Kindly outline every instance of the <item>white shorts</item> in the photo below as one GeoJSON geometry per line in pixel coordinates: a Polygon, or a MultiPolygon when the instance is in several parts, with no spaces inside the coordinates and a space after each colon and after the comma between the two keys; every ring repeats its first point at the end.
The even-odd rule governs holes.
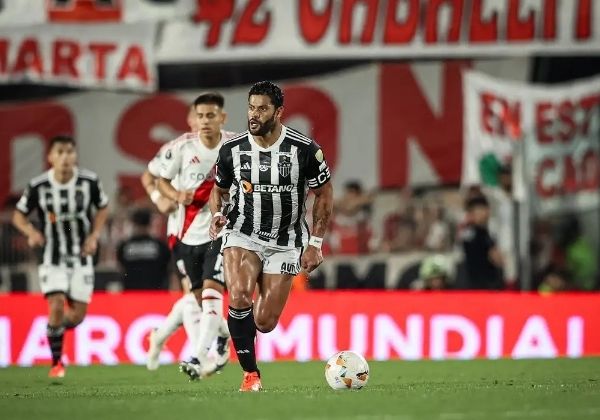
{"type": "Polygon", "coordinates": [[[302,248],[282,249],[267,246],[254,241],[247,236],[233,231],[229,231],[224,235],[221,250],[231,247],[239,247],[256,253],[263,263],[263,267],[262,272],[268,274],[277,274],[296,275],[300,270],[300,260],[302,252],[302,248]]]}
{"type": "Polygon", "coordinates": [[[57,292],[65,293],[69,298],[75,301],[86,303],[90,302],[94,287],[94,271],[92,265],[82,266],[76,266],[72,268],[63,267],[51,265],[41,265],[38,270],[41,290],[45,295],[57,292]]]}

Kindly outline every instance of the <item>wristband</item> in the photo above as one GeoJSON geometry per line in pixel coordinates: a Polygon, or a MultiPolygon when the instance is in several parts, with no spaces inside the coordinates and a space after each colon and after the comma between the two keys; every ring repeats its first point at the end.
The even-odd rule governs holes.
{"type": "Polygon", "coordinates": [[[156,204],[161,197],[161,194],[159,190],[158,189],[154,189],[150,195],[150,198],[153,203],[156,204]]]}
{"type": "Polygon", "coordinates": [[[219,212],[214,213],[212,217],[213,218],[223,216],[222,212],[218,211],[219,212]]]}
{"type": "Polygon", "coordinates": [[[323,238],[312,236],[311,236],[309,240],[308,245],[313,246],[319,249],[320,250],[322,246],[323,240],[323,238]]]}

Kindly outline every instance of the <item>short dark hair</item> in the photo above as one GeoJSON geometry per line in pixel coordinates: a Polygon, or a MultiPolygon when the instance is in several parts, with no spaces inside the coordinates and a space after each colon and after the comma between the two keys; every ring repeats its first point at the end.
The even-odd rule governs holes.
{"type": "Polygon", "coordinates": [[[52,137],[49,144],[49,150],[53,148],[55,144],[70,144],[74,146],[75,148],[76,144],[76,143],[73,137],[68,135],[59,135],[52,137]]]}
{"type": "Polygon", "coordinates": [[[224,96],[217,92],[206,92],[201,94],[194,100],[193,105],[194,107],[198,105],[205,104],[213,104],[218,106],[223,109],[225,102],[224,96]]]}
{"type": "Polygon", "coordinates": [[[148,227],[151,222],[151,211],[145,208],[139,208],[132,213],[131,218],[132,223],[136,226],[141,227],[148,227]]]}
{"type": "Polygon", "coordinates": [[[489,203],[486,197],[484,196],[476,196],[468,199],[465,206],[467,210],[471,210],[476,207],[489,207],[489,203]]]}
{"type": "Polygon", "coordinates": [[[269,81],[263,81],[255,83],[251,88],[248,95],[248,99],[253,95],[261,95],[268,96],[271,100],[272,104],[277,108],[283,106],[284,102],[284,95],[282,91],[279,86],[269,81]]]}

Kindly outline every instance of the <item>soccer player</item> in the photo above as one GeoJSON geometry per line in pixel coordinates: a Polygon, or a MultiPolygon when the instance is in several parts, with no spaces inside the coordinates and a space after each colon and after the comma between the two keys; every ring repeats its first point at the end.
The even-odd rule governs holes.
{"type": "Polygon", "coordinates": [[[180,204],[181,218],[182,222],[178,235],[180,252],[185,266],[185,270],[191,281],[191,288],[199,302],[202,310],[194,352],[197,361],[180,363],[180,369],[192,379],[203,378],[212,374],[221,369],[228,360],[229,353],[227,324],[223,316],[223,302],[224,284],[222,272],[222,258],[220,252],[220,238],[212,243],[208,232],[212,215],[207,205],[214,182],[214,168],[222,141],[232,137],[234,133],[226,132],[222,128],[226,120],[223,95],[216,93],[205,93],[196,98],[194,102],[198,132],[188,133],[181,136],[172,143],[161,159],[159,190],[162,195],[180,204]],[[217,360],[208,359],[208,351],[217,337],[217,360]],[[178,179],[178,188],[174,187],[171,181],[178,179]]]}
{"type": "Polygon", "coordinates": [[[76,166],[77,156],[75,140],[67,136],[58,136],[51,139],[48,156],[51,169],[30,181],[16,207],[13,217],[13,223],[18,230],[27,236],[30,248],[43,247],[43,256],[39,271],[41,290],[47,298],[49,310],[47,335],[52,357],[52,366],[48,377],[65,377],[65,368],[61,360],[64,334],[65,330],[74,328],[83,321],[92,295],[94,284],[94,271],[92,257],[97,251],[99,237],[108,215],[108,199],[96,174],[76,166]],[[36,209],[41,225],[40,231],[28,220],[28,215],[36,209]]]}
{"type": "MultiPolygon", "coordinates": [[[[163,145],[155,156],[149,163],[141,178],[142,183],[148,195],[161,213],[168,215],[167,224],[167,237],[169,248],[171,249],[184,294],[172,307],[164,322],[157,328],[151,331],[149,339],[149,350],[147,356],[146,365],[148,370],[156,370],[159,366],[159,356],[166,341],[182,324],[193,349],[197,348],[196,339],[199,334],[198,329],[201,313],[201,309],[195,297],[191,292],[191,286],[190,279],[186,274],[180,250],[178,237],[181,221],[178,203],[162,195],[158,189],[158,183],[160,176],[161,159],[177,140],[176,139],[163,145]]],[[[197,120],[194,105],[192,105],[188,114],[187,122],[192,132],[197,132],[197,120]]],[[[171,182],[174,188],[178,188],[178,179],[176,176],[171,182]]],[[[220,355],[226,351],[221,339],[220,355]]]]}
{"type": "Polygon", "coordinates": [[[221,148],[217,165],[216,185],[211,194],[210,207],[212,214],[210,233],[214,238],[226,224],[223,242],[224,268],[230,299],[228,322],[230,332],[244,375],[240,391],[259,391],[262,387],[255,354],[256,329],[266,334],[274,329],[286,303],[294,277],[301,267],[309,273],[322,263],[321,245],[329,222],[333,204],[329,170],[321,148],[315,141],[281,123],[284,102],[283,93],[277,85],[266,81],[253,84],[248,97],[248,131],[224,143],[221,148]],[[310,239],[305,218],[305,202],[309,187],[314,192],[313,223],[310,239]],[[220,211],[224,200],[231,188],[233,207],[225,217],[220,211]],[[253,306],[253,292],[258,284],[257,300],[253,306]]]}

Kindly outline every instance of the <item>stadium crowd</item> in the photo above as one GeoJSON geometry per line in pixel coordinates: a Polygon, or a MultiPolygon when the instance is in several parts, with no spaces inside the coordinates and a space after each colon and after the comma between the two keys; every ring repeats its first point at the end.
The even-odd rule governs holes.
{"type": "MultiPolygon", "coordinates": [[[[400,190],[368,191],[357,180],[347,182],[336,198],[332,226],[323,248],[324,254],[357,258],[374,254],[395,255],[418,251],[426,253],[415,276],[399,287],[418,289],[469,289],[516,290],[522,288],[518,273],[518,256],[514,232],[516,228],[515,205],[511,197],[510,167],[497,170],[497,185],[483,187],[407,188],[400,190]]],[[[173,274],[173,264],[160,262],[169,269],[150,269],[141,274],[147,281],[139,280],[140,274],[128,274],[139,261],[128,262],[122,248],[133,242],[152,255],[141,256],[153,261],[164,261],[166,219],[157,212],[148,197],[137,198],[131,188],[123,187],[117,191],[111,203],[111,215],[100,241],[100,249],[97,256],[97,288],[117,291],[125,289],[177,289],[179,285],[173,274]]],[[[539,219],[533,221],[530,249],[532,271],[531,288],[543,292],[553,292],[565,290],[596,290],[599,284],[597,257],[598,252],[591,238],[582,231],[579,215],[572,215],[539,219]]],[[[17,233],[10,223],[10,216],[18,197],[8,197],[0,213],[0,227],[2,231],[0,246],[0,290],[27,291],[36,283],[28,278],[35,275],[36,256],[27,246],[26,239],[17,233]]],[[[296,287],[311,287],[305,278],[296,283],[296,287]]],[[[306,205],[310,213],[311,202],[306,205]]]]}

